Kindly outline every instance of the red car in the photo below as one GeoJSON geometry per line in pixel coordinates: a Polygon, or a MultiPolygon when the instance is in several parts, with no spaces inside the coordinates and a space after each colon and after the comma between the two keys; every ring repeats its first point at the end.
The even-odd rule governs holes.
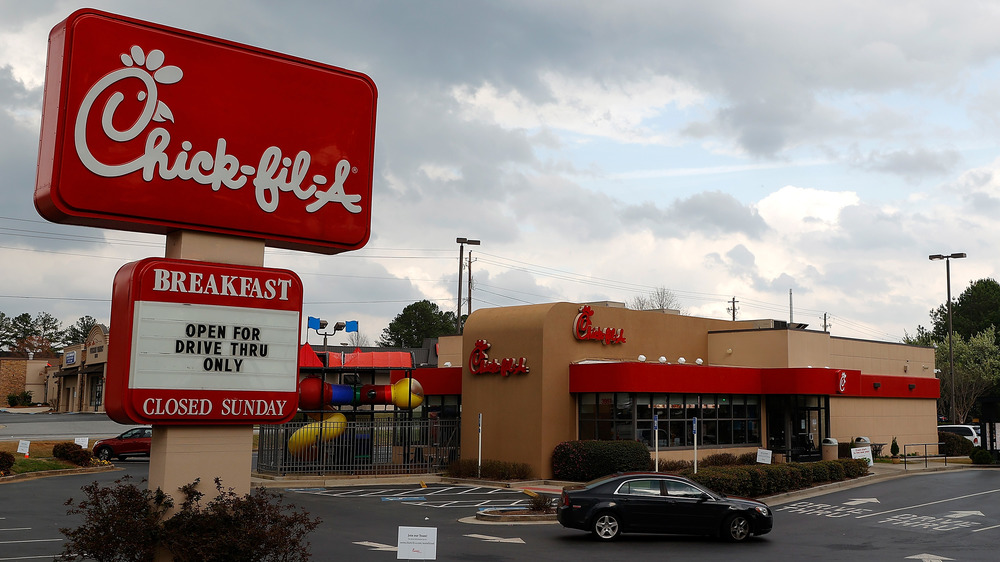
{"type": "Polygon", "coordinates": [[[152,432],[152,427],[137,427],[128,430],[116,437],[98,441],[94,446],[94,455],[101,460],[107,461],[114,457],[121,460],[129,456],[150,456],[152,432]]]}

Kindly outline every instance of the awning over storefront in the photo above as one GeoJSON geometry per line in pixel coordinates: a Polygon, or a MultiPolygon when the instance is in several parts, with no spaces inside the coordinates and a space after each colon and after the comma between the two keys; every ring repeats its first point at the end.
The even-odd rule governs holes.
{"type": "Polygon", "coordinates": [[[833,396],[937,399],[940,395],[940,382],[937,378],[879,375],[866,375],[857,370],[822,368],[757,368],[629,362],[587,362],[569,365],[570,393],[604,392],[695,393],[825,395],[833,396]]]}
{"type": "MultiPolygon", "coordinates": [[[[356,348],[353,352],[335,352],[329,353],[329,368],[350,369],[356,368],[361,369],[409,369],[413,367],[413,360],[411,352],[389,351],[362,351],[356,348]]],[[[324,368],[324,362],[308,343],[300,347],[299,368],[324,368]]]]}

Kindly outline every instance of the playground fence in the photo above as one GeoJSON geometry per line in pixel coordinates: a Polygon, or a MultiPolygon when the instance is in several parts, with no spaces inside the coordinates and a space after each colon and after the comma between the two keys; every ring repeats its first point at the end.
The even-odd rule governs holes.
{"type": "Polygon", "coordinates": [[[324,431],[314,430],[315,443],[296,455],[288,450],[288,441],[294,433],[313,422],[309,420],[259,426],[257,471],[263,474],[282,475],[378,475],[435,473],[443,471],[450,463],[459,459],[460,419],[411,420],[389,417],[343,422],[345,430],[335,438],[323,440],[324,431]]]}

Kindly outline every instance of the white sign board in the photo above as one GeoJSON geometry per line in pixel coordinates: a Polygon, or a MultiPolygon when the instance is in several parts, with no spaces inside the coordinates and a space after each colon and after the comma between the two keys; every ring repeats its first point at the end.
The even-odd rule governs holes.
{"type": "Polygon", "coordinates": [[[757,453],[757,462],[764,464],[772,464],[772,451],[770,450],[758,448],[757,453]]]}
{"type": "Polygon", "coordinates": [[[408,527],[400,526],[398,530],[397,553],[397,559],[426,560],[436,560],[437,527],[408,527]]]}
{"type": "Polygon", "coordinates": [[[867,459],[869,468],[874,464],[873,459],[872,451],[870,446],[863,447],[851,448],[852,458],[857,459],[867,459]]]}
{"type": "Polygon", "coordinates": [[[84,449],[88,449],[89,447],[89,438],[85,437],[80,437],[82,438],[76,438],[74,439],[74,443],[84,449]]]}
{"type": "Polygon", "coordinates": [[[17,451],[18,454],[23,454],[27,457],[29,453],[30,441],[26,440],[19,440],[17,451]]]}

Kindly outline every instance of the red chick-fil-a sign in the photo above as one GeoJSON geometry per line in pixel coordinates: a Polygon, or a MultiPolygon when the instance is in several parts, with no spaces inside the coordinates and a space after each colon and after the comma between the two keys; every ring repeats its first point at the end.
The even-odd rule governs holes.
{"type": "Polygon", "coordinates": [[[603,344],[621,344],[626,343],[626,340],[623,329],[593,327],[591,318],[594,313],[593,309],[588,305],[584,305],[579,310],[574,322],[574,336],[577,340],[586,341],[599,341],[603,344]]]}
{"type": "Polygon", "coordinates": [[[477,340],[470,355],[469,367],[472,374],[499,374],[504,377],[519,374],[527,374],[529,371],[525,357],[515,358],[490,359],[487,353],[492,345],[486,340],[477,340]]]}
{"type": "Polygon", "coordinates": [[[87,9],[75,12],[50,32],[35,202],[43,217],[56,222],[160,233],[181,229],[198,230],[263,239],[271,246],[331,253],[363,247],[370,234],[376,100],[376,87],[368,76],[315,62],[121,16],[87,9]]]}
{"type": "Polygon", "coordinates": [[[279,423],[290,420],[297,408],[298,347],[303,290],[301,282],[293,271],[160,258],[149,258],[123,266],[116,275],[113,291],[111,321],[116,344],[110,347],[107,365],[106,408],[109,417],[122,423],[218,424],[279,423]]]}

